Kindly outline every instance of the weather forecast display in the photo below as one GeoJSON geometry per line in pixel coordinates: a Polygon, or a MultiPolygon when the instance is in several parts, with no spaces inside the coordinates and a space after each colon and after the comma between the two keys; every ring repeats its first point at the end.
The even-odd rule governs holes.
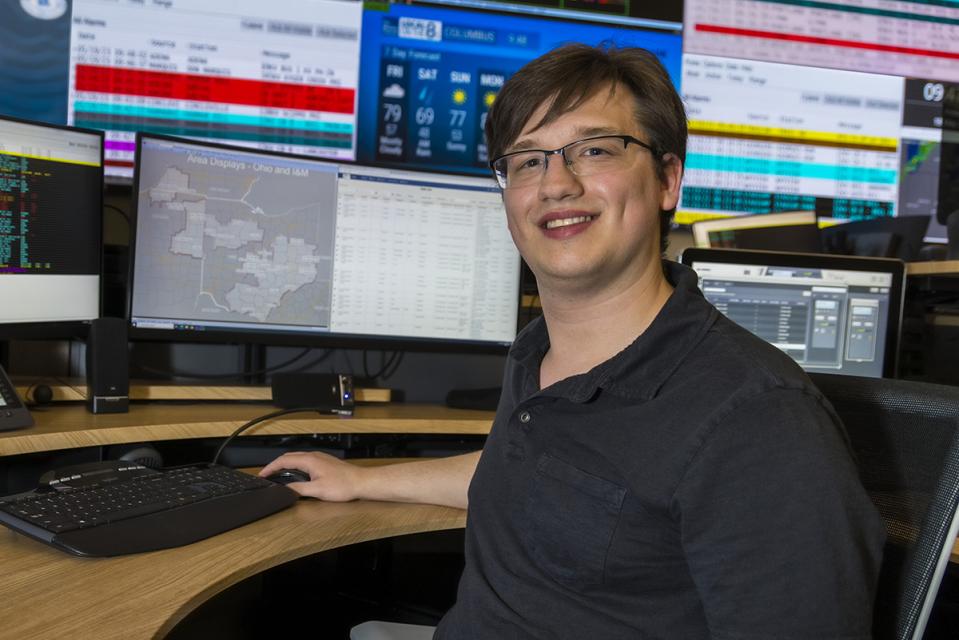
{"type": "Polygon", "coordinates": [[[487,171],[488,156],[483,133],[486,114],[506,79],[531,59],[568,41],[595,44],[605,41],[648,48],[658,56],[678,86],[681,48],[679,32],[650,31],[631,28],[478,12],[392,4],[383,10],[367,9],[363,15],[357,155],[359,161],[481,174],[487,171]]]}

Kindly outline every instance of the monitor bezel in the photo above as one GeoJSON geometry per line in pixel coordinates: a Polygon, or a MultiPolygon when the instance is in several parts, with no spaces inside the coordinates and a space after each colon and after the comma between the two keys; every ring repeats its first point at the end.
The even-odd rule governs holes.
{"type": "MultiPolygon", "coordinates": [[[[96,207],[97,213],[92,222],[96,227],[94,236],[97,240],[97,258],[99,266],[97,316],[102,316],[104,303],[103,226],[104,182],[104,148],[105,132],[101,130],[62,124],[56,124],[4,115],[0,115],[0,121],[39,127],[43,129],[65,131],[94,135],[99,138],[100,155],[98,201],[96,207]]],[[[5,323],[0,320],[0,340],[38,340],[81,339],[86,337],[90,324],[95,318],[87,320],[51,320],[5,323]]]]}
{"type": "MultiPolygon", "coordinates": [[[[444,175],[477,179],[474,174],[438,170],[418,171],[377,163],[362,163],[246,147],[190,138],[138,131],[136,138],[136,150],[132,188],[128,270],[126,288],[126,319],[131,340],[176,343],[193,343],[278,346],[300,346],[305,347],[455,353],[506,354],[512,343],[403,336],[389,336],[369,334],[319,333],[267,330],[259,331],[246,328],[234,330],[221,330],[209,329],[190,331],[186,330],[156,329],[133,325],[133,293],[135,285],[136,244],[139,200],[140,158],[143,140],[148,139],[192,145],[215,149],[310,161],[332,165],[366,167],[391,171],[411,171],[415,173],[444,175]]],[[[522,273],[517,256],[516,335],[522,327],[522,273]]],[[[496,184],[490,175],[491,185],[496,184]]]]}
{"type": "Polygon", "coordinates": [[[696,221],[690,224],[694,243],[697,248],[711,248],[709,237],[710,232],[730,230],[734,231],[746,229],[818,225],[818,219],[815,211],[807,210],[799,211],[787,211],[764,214],[751,214],[696,221]]]}
{"type": "Polygon", "coordinates": [[[887,273],[891,275],[889,320],[890,325],[886,335],[882,378],[897,378],[902,321],[905,295],[906,263],[896,258],[880,258],[826,254],[818,254],[736,249],[691,247],[682,252],[681,263],[694,269],[695,262],[713,262],[731,264],[752,264],[788,267],[829,269],[887,273]]]}

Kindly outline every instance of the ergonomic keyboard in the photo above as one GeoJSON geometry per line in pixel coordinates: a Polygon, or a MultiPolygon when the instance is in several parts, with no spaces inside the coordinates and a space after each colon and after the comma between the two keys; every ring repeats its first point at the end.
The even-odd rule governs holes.
{"type": "Polygon", "coordinates": [[[114,467],[111,473],[96,472],[55,477],[35,492],[0,499],[0,524],[74,555],[85,556],[114,556],[155,550],[185,545],[246,524],[291,506],[299,495],[285,486],[233,469],[217,465],[193,465],[156,471],[130,462],[114,467]]]}

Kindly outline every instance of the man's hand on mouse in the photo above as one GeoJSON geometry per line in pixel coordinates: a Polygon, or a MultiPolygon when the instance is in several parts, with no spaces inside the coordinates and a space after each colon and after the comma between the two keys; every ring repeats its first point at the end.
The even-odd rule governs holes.
{"type": "Polygon", "coordinates": [[[359,498],[359,482],[363,469],[327,454],[316,452],[291,452],[278,457],[260,470],[259,477],[266,477],[282,469],[297,469],[308,473],[311,478],[309,482],[291,482],[287,486],[301,495],[320,499],[325,501],[344,502],[359,498]]]}

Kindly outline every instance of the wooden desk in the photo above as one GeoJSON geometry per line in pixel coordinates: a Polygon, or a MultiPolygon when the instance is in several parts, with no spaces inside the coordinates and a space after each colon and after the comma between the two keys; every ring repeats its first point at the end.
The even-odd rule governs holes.
{"type": "MultiPolygon", "coordinates": [[[[272,398],[272,389],[268,386],[234,385],[210,385],[182,384],[154,381],[149,382],[130,380],[129,399],[135,401],[216,401],[227,402],[262,401],[269,402],[272,398]]],[[[13,381],[20,396],[29,401],[35,384],[43,384],[49,387],[54,402],[84,401],[87,397],[86,378],[19,377],[13,381]]],[[[356,387],[354,391],[356,402],[391,402],[392,392],[387,388],[372,388],[356,387]]]]}
{"type": "Polygon", "coordinates": [[[943,261],[938,261],[916,262],[907,263],[906,270],[907,276],[929,276],[936,275],[959,276],[959,260],[947,260],[943,261]]]}
{"type": "MultiPolygon", "coordinates": [[[[0,621],[0,638],[161,638],[194,609],[231,585],[274,566],[315,553],[355,543],[405,534],[450,529],[465,526],[465,511],[437,506],[362,502],[339,504],[302,500],[292,508],[246,526],[185,547],[110,559],[76,559],[0,526],[0,621]]],[[[37,425],[30,429],[0,434],[0,456],[109,444],[226,436],[245,421],[271,410],[263,405],[210,405],[134,405],[128,414],[91,416],[82,406],[62,406],[34,413],[37,425]]],[[[487,434],[492,422],[492,413],[412,405],[359,407],[353,417],[294,415],[255,427],[251,434],[366,433],[487,434]]],[[[952,562],[959,562],[959,543],[952,553],[952,562]]]]}
{"type": "MultiPolygon", "coordinates": [[[[35,426],[28,429],[0,433],[0,456],[113,444],[227,436],[243,423],[276,409],[268,405],[196,404],[143,405],[133,404],[129,413],[92,415],[81,405],[56,406],[44,411],[33,410],[35,426]]],[[[488,434],[493,420],[493,412],[460,410],[430,405],[391,405],[359,406],[352,417],[342,417],[307,413],[290,415],[255,426],[243,435],[329,434],[334,433],[370,434],[488,434]]]]}
{"type": "MultiPolygon", "coordinates": [[[[301,499],[293,508],[240,528],[185,547],[110,559],[77,559],[0,526],[0,638],[158,638],[164,636],[191,611],[227,587],[274,566],[318,552],[360,542],[406,534],[464,527],[465,511],[445,507],[368,502],[338,504],[301,499]]],[[[127,414],[92,415],[81,405],[63,405],[33,412],[36,425],[29,429],[0,433],[0,456],[113,444],[227,436],[244,422],[275,409],[266,405],[208,404],[133,405],[127,414]]],[[[383,434],[488,434],[494,414],[420,405],[360,406],[353,417],[295,414],[253,427],[248,435],[276,435],[326,433],[383,434]]]]}
{"type": "Polygon", "coordinates": [[[466,511],[445,507],[374,502],[330,503],[301,499],[294,507],[251,524],[185,547],[116,558],[102,559],[75,558],[0,527],[0,562],[3,578],[0,582],[0,638],[26,638],[121,639],[161,638],[193,610],[228,587],[258,573],[291,560],[346,545],[399,535],[464,527],[466,511]]]}

